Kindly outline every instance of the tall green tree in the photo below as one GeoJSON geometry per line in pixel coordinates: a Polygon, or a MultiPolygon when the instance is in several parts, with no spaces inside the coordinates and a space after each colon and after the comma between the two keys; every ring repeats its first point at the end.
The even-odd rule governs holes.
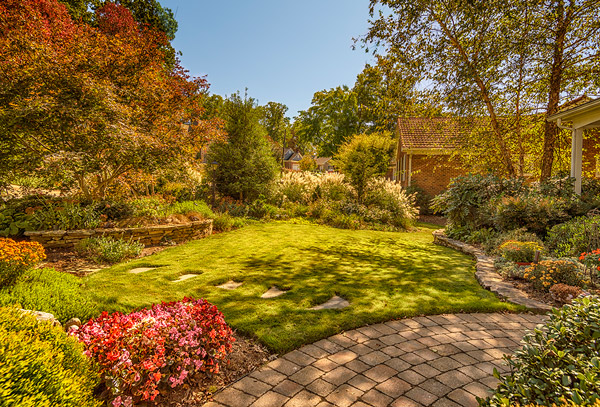
{"type": "Polygon", "coordinates": [[[333,89],[316,92],[313,97],[311,107],[305,111],[301,111],[296,119],[297,124],[295,128],[300,141],[304,143],[310,143],[317,146],[318,154],[324,156],[331,156],[336,153],[340,145],[349,140],[353,135],[363,132],[365,128],[365,122],[360,119],[357,94],[345,85],[333,89]]]}
{"type": "MultiPolygon", "coordinates": [[[[543,125],[543,142],[540,172],[543,179],[551,174],[556,151],[557,129],[553,124],[542,122],[544,118],[556,112],[561,101],[581,92],[598,93],[598,76],[600,43],[596,39],[600,32],[600,0],[531,0],[520,2],[507,2],[500,0],[473,2],[461,0],[419,0],[408,2],[392,0],[371,0],[372,23],[364,43],[376,47],[377,53],[394,58],[407,66],[423,84],[436,87],[451,113],[481,120],[487,129],[476,131],[482,137],[470,137],[486,143],[472,143],[468,149],[479,149],[484,145],[500,173],[515,176],[524,168],[523,159],[528,153],[525,145],[533,127],[525,122],[536,113],[542,112],[537,125],[543,125]]],[[[530,146],[529,151],[535,151],[537,146],[530,146]]]]}
{"type": "Polygon", "coordinates": [[[287,106],[281,103],[271,101],[263,106],[259,106],[260,122],[267,132],[268,137],[275,143],[283,147],[284,138],[289,137],[290,119],[285,115],[288,110],[287,106]]]}
{"type": "Polygon", "coordinates": [[[356,191],[358,203],[362,203],[369,181],[375,177],[382,176],[387,172],[394,148],[394,143],[389,134],[375,133],[370,134],[359,134],[343,144],[334,158],[333,163],[345,176],[356,191]]]}
{"type": "Polygon", "coordinates": [[[269,185],[274,179],[278,170],[278,166],[272,154],[267,138],[266,131],[260,123],[260,114],[255,100],[246,96],[243,98],[237,93],[225,100],[221,113],[228,140],[211,143],[207,159],[211,166],[209,176],[221,194],[243,201],[251,201],[268,192],[269,185]]]}

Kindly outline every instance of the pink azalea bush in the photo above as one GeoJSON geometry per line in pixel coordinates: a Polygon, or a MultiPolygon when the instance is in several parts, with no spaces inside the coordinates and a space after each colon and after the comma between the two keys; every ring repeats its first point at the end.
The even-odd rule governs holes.
{"type": "Polygon", "coordinates": [[[217,307],[202,299],[193,299],[185,298],[181,301],[154,305],[148,309],[143,309],[127,314],[117,313],[109,314],[105,312],[98,318],[91,320],[73,333],[84,345],[86,354],[95,360],[99,367],[103,382],[110,391],[113,406],[132,406],[135,401],[144,400],[154,400],[159,393],[159,384],[164,383],[174,388],[183,383],[187,377],[196,372],[218,373],[220,363],[232,349],[234,339],[230,328],[226,323],[222,314],[217,307]]]}

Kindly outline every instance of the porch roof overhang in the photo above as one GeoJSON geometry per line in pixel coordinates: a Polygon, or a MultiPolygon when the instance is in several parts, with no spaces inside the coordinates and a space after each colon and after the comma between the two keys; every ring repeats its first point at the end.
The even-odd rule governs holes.
{"type": "Polygon", "coordinates": [[[572,131],[571,171],[571,176],[575,178],[575,187],[576,193],[581,194],[582,168],[583,144],[583,130],[600,127],[600,98],[599,98],[565,110],[554,114],[546,118],[550,122],[555,122],[559,128],[567,129],[572,131]],[[570,122],[571,126],[565,126],[563,122],[570,122]]]}

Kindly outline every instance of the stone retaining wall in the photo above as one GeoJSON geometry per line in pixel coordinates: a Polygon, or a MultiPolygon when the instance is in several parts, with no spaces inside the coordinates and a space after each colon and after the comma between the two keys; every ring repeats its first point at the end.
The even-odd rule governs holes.
{"type": "Polygon", "coordinates": [[[24,233],[33,241],[37,241],[47,248],[71,248],[79,241],[92,236],[108,236],[119,239],[139,241],[145,245],[157,245],[164,239],[179,242],[206,237],[212,233],[213,224],[213,220],[204,220],[202,221],[195,221],[185,224],[166,225],[132,228],[103,228],[80,230],[58,231],[29,231],[24,233]]]}
{"type": "Polygon", "coordinates": [[[501,276],[496,271],[494,264],[494,258],[486,255],[484,252],[469,244],[449,238],[445,235],[444,229],[433,231],[434,243],[443,246],[455,249],[472,256],[477,260],[475,277],[482,287],[493,292],[501,298],[504,298],[511,302],[527,307],[530,311],[545,312],[553,308],[546,304],[531,298],[523,291],[518,289],[511,283],[503,280],[501,276]]]}

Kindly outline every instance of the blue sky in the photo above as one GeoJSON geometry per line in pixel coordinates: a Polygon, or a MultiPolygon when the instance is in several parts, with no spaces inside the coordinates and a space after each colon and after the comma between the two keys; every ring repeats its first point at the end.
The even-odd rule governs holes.
{"type": "Polygon", "coordinates": [[[228,95],[248,87],[248,94],[262,104],[272,101],[283,103],[289,107],[288,116],[292,117],[309,107],[314,92],[345,84],[352,87],[357,75],[372,58],[361,49],[352,50],[353,38],[365,34],[368,26],[368,0],[160,0],[161,5],[172,9],[180,26],[172,46],[183,52],[182,63],[194,76],[208,75],[212,93],[228,95]]]}

